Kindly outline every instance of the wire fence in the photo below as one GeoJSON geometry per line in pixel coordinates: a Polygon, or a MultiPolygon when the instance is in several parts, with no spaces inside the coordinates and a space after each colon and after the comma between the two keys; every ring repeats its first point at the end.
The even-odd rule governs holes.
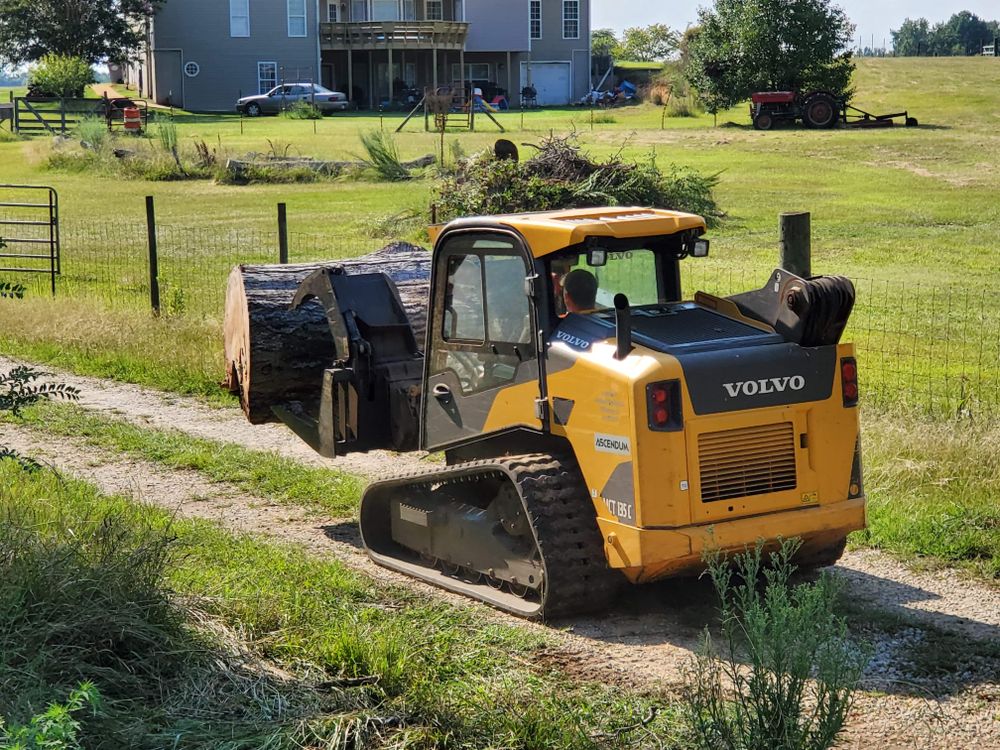
{"type": "MultiPolygon", "coordinates": [[[[845,339],[856,343],[864,397],[870,403],[911,408],[941,416],[1000,415],[1000,310],[995,289],[855,278],[857,300],[845,339]]],[[[161,313],[165,317],[192,316],[221,324],[228,274],[235,265],[279,262],[279,231],[220,227],[196,229],[167,225],[156,226],[161,313]]],[[[146,224],[122,222],[93,224],[62,223],[62,272],[57,283],[57,296],[92,301],[113,309],[150,310],[150,282],[146,224]]],[[[772,268],[731,269],[721,272],[714,265],[688,261],[684,269],[686,299],[699,289],[722,296],[761,287],[769,277],[772,268]]],[[[334,234],[290,232],[288,236],[288,260],[293,263],[353,257],[378,250],[384,243],[378,239],[345,241],[334,234]]],[[[31,296],[48,296],[48,279],[37,276],[18,278],[29,287],[31,296]]]]}

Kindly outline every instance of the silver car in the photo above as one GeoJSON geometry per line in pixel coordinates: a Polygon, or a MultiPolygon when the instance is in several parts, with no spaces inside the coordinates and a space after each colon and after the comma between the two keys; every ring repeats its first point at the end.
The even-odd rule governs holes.
{"type": "Polygon", "coordinates": [[[264,114],[276,114],[289,109],[300,101],[314,104],[323,114],[349,109],[348,98],[344,93],[333,91],[315,83],[289,83],[277,86],[263,95],[250,96],[239,99],[236,104],[236,111],[241,112],[250,117],[254,117],[264,114]]]}

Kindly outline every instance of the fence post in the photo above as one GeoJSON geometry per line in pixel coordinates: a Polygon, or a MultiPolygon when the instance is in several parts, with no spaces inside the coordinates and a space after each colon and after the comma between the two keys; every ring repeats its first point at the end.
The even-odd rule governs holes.
{"type": "Polygon", "coordinates": [[[811,277],[811,224],[809,212],[790,212],[780,214],[779,219],[780,232],[779,237],[780,267],[796,275],[803,277],[811,277]]]}
{"type": "Polygon", "coordinates": [[[157,242],[154,205],[153,196],[146,196],[146,210],[149,266],[150,288],[150,300],[153,313],[158,316],[160,312],[160,294],[158,278],[158,265],[157,242]]]}
{"type": "Polygon", "coordinates": [[[278,231],[279,259],[280,264],[289,264],[288,237],[287,217],[286,204],[282,202],[277,204],[278,231]]]}

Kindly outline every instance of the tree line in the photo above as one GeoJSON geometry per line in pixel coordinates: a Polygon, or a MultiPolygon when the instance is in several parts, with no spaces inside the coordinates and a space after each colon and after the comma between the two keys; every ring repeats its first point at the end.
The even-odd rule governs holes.
{"type": "Polygon", "coordinates": [[[962,11],[953,15],[946,21],[931,25],[926,18],[905,19],[899,29],[891,31],[895,54],[901,56],[956,56],[980,54],[983,45],[992,43],[1000,34],[1000,20],[987,21],[968,11],[962,11]]]}

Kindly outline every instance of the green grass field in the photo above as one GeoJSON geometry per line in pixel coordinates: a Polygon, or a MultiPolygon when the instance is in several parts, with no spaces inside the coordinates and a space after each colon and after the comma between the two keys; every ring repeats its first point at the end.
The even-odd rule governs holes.
{"type": "MultiPolygon", "coordinates": [[[[777,213],[787,210],[812,211],[814,272],[847,274],[859,280],[860,300],[849,335],[860,344],[867,383],[881,401],[943,413],[994,412],[1000,401],[1000,312],[993,305],[995,238],[1000,232],[1000,134],[1000,65],[987,58],[861,59],[858,70],[856,104],[873,112],[908,110],[923,123],[917,128],[817,131],[786,129],[763,133],[751,130],[745,107],[721,114],[716,128],[710,116],[661,119],[662,109],[649,105],[613,110],[591,129],[589,110],[530,111],[500,116],[514,142],[528,145],[549,134],[575,132],[584,148],[599,156],[619,152],[719,174],[717,197],[728,216],[712,232],[713,258],[687,262],[688,288],[729,293],[758,285],[777,261],[777,213]]],[[[306,184],[231,186],[205,180],[146,182],[91,172],[52,171],[44,166],[51,142],[43,138],[0,145],[0,181],[51,184],[59,190],[64,227],[64,300],[53,307],[39,285],[29,300],[16,305],[0,303],[0,344],[6,350],[84,371],[200,394],[214,394],[221,369],[218,330],[226,272],[236,262],[276,259],[275,205],[288,203],[293,260],[345,257],[369,251],[396,237],[419,241],[433,195],[433,179],[420,177],[404,185],[346,178],[306,184]],[[161,234],[161,282],[169,322],[151,320],[142,305],[148,284],[144,258],[143,195],[155,195],[161,234]]],[[[393,130],[403,115],[350,114],[313,121],[176,114],[182,150],[202,141],[222,157],[273,150],[337,160],[354,159],[362,152],[358,134],[381,125],[393,130]]],[[[404,159],[437,152],[440,140],[415,121],[396,139],[404,159]]],[[[481,133],[448,133],[446,153],[456,145],[467,153],[490,146],[499,134],[483,120],[481,133]]]]}
{"type": "MultiPolygon", "coordinates": [[[[994,198],[1000,179],[996,125],[1000,106],[1000,64],[986,58],[863,59],[858,66],[856,104],[875,112],[907,110],[923,124],[915,129],[754,132],[743,106],[719,116],[720,127],[711,127],[712,117],[666,119],[666,130],[660,130],[661,110],[650,105],[611,111],[614,122],[589,127],[589,110],[532,111],[522,117],[517,111],[500,116],[515,141],[527,144],[550,132],[577,131],[582,145],[599,155],[619,151],[638,157],[655,150],[656,159],[720,173],[719,198],[730,219],[715,233],[717,267],[740,267],[773,262],[777,212],[806,209],[813,213],[817,271],[848,270],[867,277],[918,280],[933,272],[935,281],[990,281],[992,264],[989,254],[1000,220],[1000,208],[994,198]]],[[[48,144],[40,140],[1,146],[0,181],[50,182],[60,189],[64,219],[70,223],[121,219],[142,220],[142,194],[156,194],[161,221],[195,228],[240,226],[271,229],[274,203],[287,201],[294,228],[308,233],[336,227],[329,251],[336,253],[337,242],[368,238],[371,221],[407,209],[427,211],[432,184],[421,180],[402,190],[391,184],[334,183],[240,187],[219,186],[210,183],[122,184],[89,175],[45,172],[41,163],[48,144]]],[[[234,116],[176,116],[183,143],[200,139],[231,154],[269,150],[268,142],[288,144],[294,153],[333,159],[351,159],[361,152],[358,133],[380,125],[377,115],[353,114],[320,120],[313,135],[314,122],[269,118],[242,121],[234,116]]],[[[439,140],[414,121],[398,142],[404,159],[436,152],[439,140]]],[[[489,146],[497,135],[485,121],[481,133],[447,135],[447,142],[459,141],[466,152],[489,146]]],[[[385,127],[394,128],[402,116],[385,115],[385,127]]]]}

